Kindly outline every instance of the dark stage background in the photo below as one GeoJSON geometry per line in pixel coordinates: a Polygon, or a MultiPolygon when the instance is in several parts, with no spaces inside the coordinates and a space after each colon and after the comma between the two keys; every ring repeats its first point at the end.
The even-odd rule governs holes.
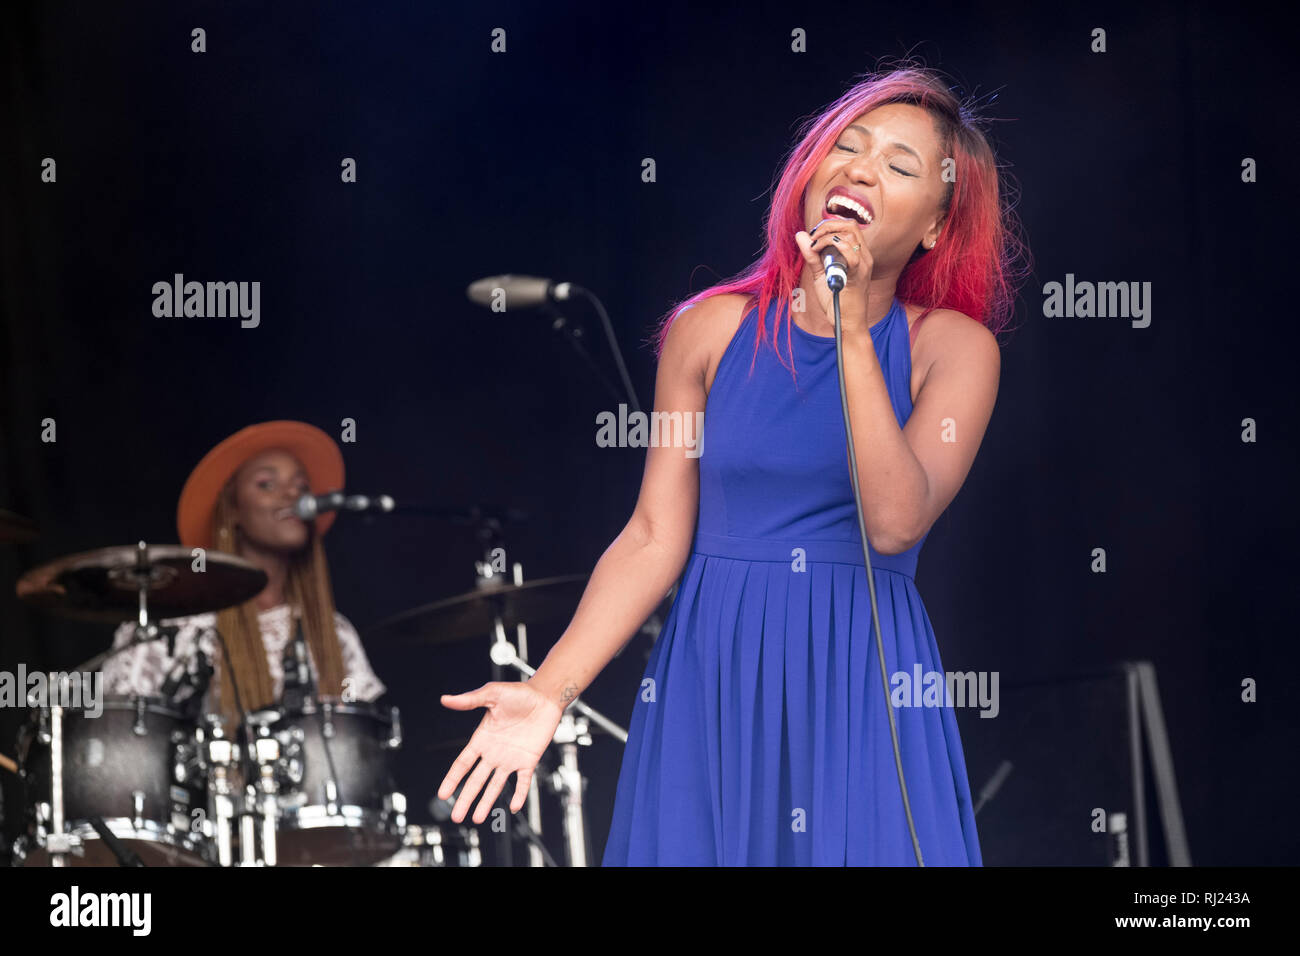
{"type": "MultiPolygon", "coordinates": [[[[1294,137],[1285,36],[1244,5],[961,5],[944,12],[863,4],[691,6],[175,3],[5,4],[0,335],[0,507],[35,518],[43,533],[30,545],[0,545],[0,669],[69,667],[106,646],[109,630],[40,618],[17,603],[12,583],[26,568],[71,552],[136,541],[175,542],[175,502],[188,471],[216,441],[257,420],[300,418],[338,436],[343,418],[356,420],[357,442],[344,445],[349,488],[444,506],[500,503],[529,513],[506,543],[529,577],[588,571],[632,511],[644,451],[596,447],[595,415],[616,403],[540,315],[494,315],[467,303],[464,286],[480,276],[511,271],[575,280],[607,304],[643,402],[653,393],[652,325],[673,302],[745,267],[758,253],[769,187],[799,119],[827,104],[882,56],[917,55],[984,102],[1000,159],[1015,178],[1034,265],[1004,344],[1000,398],[970,479],[928,538],[917,577],[948,669],[1000,672],[1005,723],[960,713],[972,787],[979,789],[1006,753],[1013,685],[1102,672],[1123,660],[1150,659],[1157,669],[1193,862],[1200,864],[1297,864],[1294,576],[1296,457],[1290,221],[1294,137]],[[201,281],[261,281],[261,327],[243,330],[236,319],[155,319],[151,286],[177,273],[201,281]],[[1042,316],[1043,284],[1079,280],[1152,282],[1152,323],[1042,316]],[[807,29],[809,53],[789,52],[793,28],[807,29]],[[492,28],[507,29],[507,54],[489,52],[492,28]],[[356,158],[358,183],[339,182],[343,157],[356,158]],[[1108,53],[1089,52],[1093,28],[1106,28],[1108,53]],[[1241,182],[1243,157],[1258,161],[1259,183],[1241,182]],[[1092,548],[1106,548],[1108,572],[1090,572],[1092,548]],[[1259,681],[1258,703],[1241,702],[1244,678],[1259,681]],[[44,157],[57,160],[57,183],[39,181],[44,157]],[[192,28],[206,29],[207,53],[191,53],[192,28]],[[658,182],[641,182],[642,158],[656,159],[658,182]],[[42,419],[57,420],[57,443],[41,442],[42,419]],[[1258,422],[1258,442],[1241,442],[1242,419],[1258,422]]],[[[360,630],[397,611],[472,587],[476,544],[468,529],[429,519],[343,519],[326,538],[338,607],[360,630]]],[[[980,819],[986,863],[1054,857],[1050,837],[997,823],[1000,805],[1046,812],[1096,849],[1105,838],[1087,829],[1103,788],[1072,752],[1086,745],[1119,753],[1110,700],[1048,686],[1035,706],[1061,701],[1064,731],[1017,768],[980,819]]],[[[419,813],[455,754],[436,745],[471,731],[480,716],[445,713],[436,698],[490,679],[479,647],[442,651],[369,639],[367,651],[407,724],[400,780],[419,813]]],[[[601,735],[584,754],[593,855],[604,849],[622,746],[601,735]]],[[[639,636],[593,685],[586,700],[625,724],[650,643],[639,636]]],[[[592,312],[573,308],[602,367],[614,373],[592,312]]],[[[0,752],[8,752],[20,715],[0,710],[0,752]]],[[[537,659],[559,633],[531,628],[537,659]]],[[[12,837],[16,791],[5,777],[12,837]]]]}

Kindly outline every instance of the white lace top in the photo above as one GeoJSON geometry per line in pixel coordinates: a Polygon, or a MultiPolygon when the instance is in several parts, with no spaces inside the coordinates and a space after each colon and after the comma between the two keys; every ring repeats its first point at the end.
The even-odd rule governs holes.
{"type": "MultiPolygon", "coordinates": [[[[195,661],[195,641],[217,668],[225,667],[220,647],[214,636],[216,613],[206,614],[161,620],[160,624],[181,626],[175,638],[175,655],[169,657],[167,639],[160,639],[144,643],[110,658],[103,666],[103,689],[106,694],[156,696],[173,670],[192,671],[195,661]]],[[[373,701],[386,691],[386,687],[372,670],[357,633],[350,621],[335,611],[335,628],[340,645],[344,677],[343,696],[344,700],[373,701]]],[[[270,674],[277,700],[283,692],[283,657],[286,646],[294,636],[294,620],[288,603],[258,613],[270,674]]],[[[113,648],[125,647],[132,638],[136,622],[128,621],[117,627],[113,648]]]]}

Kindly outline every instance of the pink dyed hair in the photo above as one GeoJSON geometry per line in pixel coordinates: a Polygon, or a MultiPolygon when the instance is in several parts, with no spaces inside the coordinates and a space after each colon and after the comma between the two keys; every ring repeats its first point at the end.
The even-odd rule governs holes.
{"type": "MultiPolygon", "coordinates": [[[[1003,189],[996,158],[972,105],[951,92],[939,73],[908,61],[893,70],[865,74],[835,102],[799,126],[799,142],[789,153],[779,173],[765,223],[766,240],[763,255],[740,274],[675,304],[659,325],[655,345],[660,355],[673,320],[685,310],[713,295],[741,293],[758,306],[755,356],[767,333],[765,317],[771,301],[788,303],[805,264],[793,236],[804,227],[803,191],[843,130],[856,118],[877,107],[892,103],[907,103],[927,109],[935,119],[942,155],[954,159],[956,183],[948,183],[940,206],[945,220],[935,247],[927,252],[920,244],[900,274],[895,293],[900,300],[925,306],[917,323],[935,309],[955,309],[979,321],[996,334],[1007,326],[1014,306],[1015,288],[1029,271],[1028,254],[1011,201],[1003,189]]],[[[793,362],[788,316],[778,309],[770,340],[779,357],[782,326],[791,371],[793,362]]]]}

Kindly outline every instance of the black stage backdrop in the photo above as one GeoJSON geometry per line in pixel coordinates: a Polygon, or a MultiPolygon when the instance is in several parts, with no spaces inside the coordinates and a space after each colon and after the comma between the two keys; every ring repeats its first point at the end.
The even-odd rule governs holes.
{"type": "MultiPolygon", "coordinates": [[[[1158,672],[1192,858],[1196,864],[1300,863],[1294,814],[1296,443],[1290,279],[1294,93],[1284,34],[1242,4],[959,5],[944,12],[868,4],[678,6],[583,4],[148,4],[8,3],[3,14],[3,323],[0,330],[0,506],[40,523],[34,543],[0,545],[0,669],[69,667],[106,646],[108,629],[41,618],[17,603],[12,582],[43,560],[112,544],[176,541],[175,502],[188,471],[216,441],[257,420],[300,418],[337,435],[352,418],[357,441],[344,445],[349,488],[447,507],[485,503],[528,512],[505,542],[529,577],[588,571],[631,513],[644,451],[596,447],[595,416],[618,402],[541,315],[495,315],[466,302],[466,284],[507,271],[575,280],[603,297],[643,401],[653,393],[652,325],[671,302],[740,270],[757,255],[770,184],[798,122],[884,58],[913,54],[983,101],[1001,160],[1015,179],[1034,266],[1006,335],[998,406],[971,476],[927,541],[917,576],[948,670],[998,671],[1004,690],[1150,659],[1158,672]],[[200,281],[260,281],[262,320],[154,318],[152,285],[178,273],[200,281]],[[1043,285],[1067,279],[1151,283],[1152,322],[1043,316],[1043,285]],[[790,51],[794,29],[807,31],[807,53],[790,51]],[[1107,572],[1091,571],[1093,548],[1106,549],[1107,572]],[[643,158],[655,158],[657,182],[641,181],[643,158]],[[340,181],[345,158],[356,160],[357,182],[340,181]],[[493,29],[505,29],[506,53],[491,52],[493,29]],[[1245,680],[1258,682],[1258,703],[1242,702],[1245,680]],[[41,181],[45,158],[56,161],[57,182],[41,181]],[[1257,423],[1257,441],[1242,442],[1243,419],[1257,423]],[[57,442],[42,442],[43,420],[55,420],[57,442]],[[1242,182],[1245,159],[1258,165],[1258,182],[1242,182]],[[194,28],[205,30],[206,52],[192,52],[194,28]]],[[[354,621],[407,726],[399,776],[418,817],[477,716],[443,712],[436,696],[489,680],[483,647],[428,648],[367,639],[368,626],[394,612],[472,587],[476,542],[469,529],[433,519],[342,518],[326,539],[339,609],[354,621]]],[[[1097,799],[1085,774],[1068,782],[1076,806],[1034,783],[1067,767],[1115,712],[1072,691],[1060,699],[1071,732],[1035,751],[1055,768],[1020,764],[990,806],[1040,806],[1086,835],[1097,799]]],[[[602,735],[584,753],[593,855],[603,851],[622,748],[602,735]]],[[[651,639],[639,636],[589,690],[588,702],[626,723],[651,639]]],[[[972,786],[982,787],[1009,746],[974,711],[960,715],[972,786]]],[[[999,826],[983,832],[986,862],[1026,859],[1045,831],[999,826]]],[[[594,314],[582,304],[571,310],[603,370],[614,375],[594,314]]],[[[20,714],[0,710],[0,753],[9,753],[20,714]]],[[[5,776],[9,838],[19,815],[12,778],[5,776]]],[[[559,630],[531,630],[536,660],[559,630]]]]}

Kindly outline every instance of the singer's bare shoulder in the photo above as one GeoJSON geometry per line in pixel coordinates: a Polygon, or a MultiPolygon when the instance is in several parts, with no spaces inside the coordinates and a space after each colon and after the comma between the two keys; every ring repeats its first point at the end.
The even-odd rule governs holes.
{"type": "Polygon", "coordinates": [[[706,394],[712,384],[722,357],[735,335],[748,310],[749,298],[739,294],[718,294],[705,299],[678,315],[671,324],[660,361],[681,363],[691,375],[701,381],[706,394]]]}

